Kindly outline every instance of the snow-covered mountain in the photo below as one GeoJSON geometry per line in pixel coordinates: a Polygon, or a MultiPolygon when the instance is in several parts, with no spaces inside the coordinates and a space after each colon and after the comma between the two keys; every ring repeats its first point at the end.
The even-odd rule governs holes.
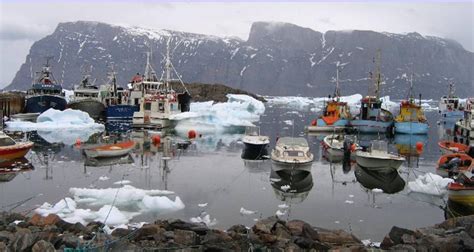
{"type": "Polygon", "coordinates": [[[323,96],[333,92],[335,79],[336,64],[340,64],[340,80],[343,94],[367,92],[369,83],[368,76],[375,67],[373,62],[377,49],[381,50],[381,68],[384,79],[383,93],[398,97],[405,97],[408,86],[406,79],[414,72],[415,91],[423,93],[424,97],[437,98],[447,92],[447,79],[452,78],[459,94],[473,94],[474,86],[474,54],[464,49],[461,45],[454,41],[412,33],[406,35],[368,31],[329,31],[324,33],[286,23],[258,22],[252,24],[248,41],[235,38],[228,38],[165,30],[157,30],[134,27],[124,27],[95,22],[78,21],[59,24],[53,33],[34,43],[24,63],[7,89],[27,89],[30,85],[35,71],[39,71],[47,56],[54,56],[52,66],[57,80],[69,89],[81,80],[82,69],[92,66],[91,76],[96,79],[98,84],[105,80],[108,67],[113,62],[119,81],[123,86],[134,74],[143,72],[146,60],[146,52],[152,51],[152,61],[158,74],[162,71],[166,44],[169,38],[173,63],[185,82],[222,83],[232,87],[267,95],[290,95],[323,96]]]}

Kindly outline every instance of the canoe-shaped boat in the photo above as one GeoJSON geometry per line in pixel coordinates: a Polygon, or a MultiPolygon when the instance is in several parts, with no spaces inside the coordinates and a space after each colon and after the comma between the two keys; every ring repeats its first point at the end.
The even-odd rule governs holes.
{"type": "Polygon", "coordinates": [[[454,153],[452,154],[447,154],[440,157],[438,161],[437,174],[443,177],[449,177],[452,175],[458,174],[462,172],[471,171],[474,167],[471,157],[466,154],[462,153],[454,153]]]}
{"type": "Polygon", "coordinates": [[[371,146],[370,151],[362,151],[360,150],[356,151],[356,160],[357,164],[369,170],[383,172],[390,172],[394,169],[398,169],[405,160],[405,158],[401,156],[389,153],[388,154],[387,147],[387,143],[383,141],[373,141],[371,146]]]}
{"type": "Polygon", "coordinates": [[[443,154],[462,153],[468,153],[469,149],[469,146],[464,144],[451,141],[442,141],[438,142],[438,145],[443,154]]]}
{"type": "Polygon", "coordinates": [[[101,157],[113,157],[122,156],[127,154],[134,148],[135,144],[135,142],[130,140],[130,141],[119,142],[119,143],[105,145],[87,149],[84,150],[86,156],[94,158],[101,157]]]}
{"type": "Polygon", "coordinates": [[[16,142],[10,137],[4,133],[0,131],[0,162],[2,162],[15,159],[24,157],[28,151],[32,148],[33,144],[33,142],[16,142]]]}

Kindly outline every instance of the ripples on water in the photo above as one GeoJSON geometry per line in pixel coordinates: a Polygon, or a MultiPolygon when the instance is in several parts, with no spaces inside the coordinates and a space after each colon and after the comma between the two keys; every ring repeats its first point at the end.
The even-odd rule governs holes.
{"type": "MultiPolygon", "coordinates": [[[[270,136],[272,149],[278,136],[306,136],[315,157],[311,173],[301,173],[297,174],[274,172],[270,161],[245,161],[240,158],[243,146],[240,141],[243,129],[234,130],[238,134],[204,135],[191,144],[184,138],[170,134],[166,137],[162,137],[160,145],[152,144],[151,137],[157,132],[131,131],[128,124],[107,126],[107,133],[92,136],[82,147],[102,142],[130,138],[138,142],[134,151],[127,157],[97,160],[86,158],[78,147],[61,144],[49,144],[36,133],[16,134],[17,138],[29,138],[36,143],[32,151],[16,164],[5,164],[16,169],[1,170],[0,185],[0,200],[2,209],[29,212],[45,202],[53,204],[66,197],[73,197],[69,188],[119,188],[115,182],[127,180],[133,187],[148,190],[156,189],[173,191],[172,200],[178,195],[186,207],[178,211],[143,211],[136,214],[130,222],[152,221],[157,218],[179,218],[187,220],[208,215],[215,227],[226,228],[239,222],[251,227],[257,219],[277,214],[283,219],[301,219],[319,227],[348,230],[362,239],[382,240],[393,225],[409,228],[431,225],[442,221],[446,216],[470,214],[470,209],[450,203],[449,210],[445,215],[446,199],[408,192],[406,184],[417,176],[429,172],[435,173],[435,164],[440,154],[436,144],[444,130],[437,125],[438,115],[434,110],[426,112],[430,125],[429,136],[406,136],[400,135],[386,139],[390,144],[390,150],[407,156],[407,161],[398,172],[380,174],[364,170],[353,163],[346,164],[329,162],[320,146],[321,136],[305,135],[304,128],[314,117],[314,113],[307,109],[294,110],[275,106],[268,106],[259,123],[261,133],[270,136]],[[422,154],[415,149],[416,142],[424,143],[422,154]],[[24,203],[20,201],[32,198],[24,203]]],[[[385,136],[358,136],[362,142],[384,137],[385,136]]],[[[101,207],[80,203],[78,207],[96,210],[101,207]]],[[[127,206],[123,211],[137,211],[137,206],[127,206]]]]}

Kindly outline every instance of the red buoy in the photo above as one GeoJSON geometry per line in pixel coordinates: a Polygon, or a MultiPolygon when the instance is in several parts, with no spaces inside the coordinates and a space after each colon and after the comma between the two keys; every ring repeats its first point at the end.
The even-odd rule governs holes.
{"type": "Polygon", "coordinates": [[[356,148],[356,144],[352,143],[354,144],[351,144],[351,152],[355,152],[357,147],[356,148]]]}
{"type": "Polygon", "coordinates": [[[153,144],[157,145],[161,143],[161,139],[160,135],[154,135],[153,134],[152,139],[153,144]]]}
{"type": "Polygon", "coordinates": [[[317,120],[315,119],[311,121],[311,125],[314,126],[318,125],[317,124],[317,120]]]}
{"type": "Polygon", "coordinates": [[[75,144],[76,146],[80,146],[81,145],[81,141],[80,138],[77,138],[75,144]]]}
{"type": "Polygon", "coordinates": [[[423,147],[424,147],[422,142],[417,142],[416,145],[416,149],[419,153],[423,152],[423,147]]]}
{"type": "Polygon", "coordinates": [[[193,139],[196,138],[196,131],[194,130],[189,130],[188,133],[188,137],[189,139],[193,139]]]}

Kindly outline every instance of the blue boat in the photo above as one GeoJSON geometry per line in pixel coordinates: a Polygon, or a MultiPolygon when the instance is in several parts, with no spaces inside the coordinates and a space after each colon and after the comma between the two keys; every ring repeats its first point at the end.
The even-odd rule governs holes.
{"type": "Polygon", "coordinates": [[[389,130],[393,123],[390,121],[385,121],[365,120],[352,120],[351,123],[352,127],[356,128],[358,132],[365,133],[385,133],[389,130]]]}
{"type": "Polygon", "coordinates": [[[127,102],[128,91],[126,91],[121,87],[117,87],[116,73],[112,70],[108,75],[108,80],[106,84],[100,86],[100,95],[102,98],[102,102],[106,105],[105,112],[105,116],[108,121],[113,121],[132,120],[134,112],[139,111],[139,106],[137,105],[128,104],[127,102]]]}
{"type": "Polygon", "coordinates": [[[395,122],[395,131],[396,133],[409,134],[427,134],[429,129],[429,125],[427,123],[417,122],[395,122]]]}
{"type": "Polygon", "coordinates": [[[427,134],[429,127],[428,122],[424,114],[421,104],[421,93],[420,96],[420,103],[416,104],[413,94],[413,83],[411,79],[408,100],[403,100],[400,105],[400,111],[399,115],[395,119],[395,132],[405,134],[427,134]]]}
{"type": "Polygon", "coordinates": [[[106,116],[107,120],[132,120],[133,116],[133,113],[139,111],[139,107],[134,105],[120,104],[118,105],[109,105],[106,109],[106,116]]]}
{"type": "Polygon", "coordinates": [[[464,107],[459,98],[454,93],[454,85],[453,83],[449,83],[449,92],[447,96],[444,96],[440,98],[439,105],[439,113],[441,114],[442,118],[458,120],[463,118],[464,114],[464,107]]]}
{"type": "Polygon", "coordinates": [[[25,113],[42,113],[48,109],[53,108],[58,110],[62,110],[66,109],[67,103],[65,99],[65,95],[63,91],[61,85],[57,84],[50,69],[49,60],[52,58],[48,56],[46,65],[42,69],[38,76],[34,81],[31,88],[27,91],[26,100],[25,113]]]}

